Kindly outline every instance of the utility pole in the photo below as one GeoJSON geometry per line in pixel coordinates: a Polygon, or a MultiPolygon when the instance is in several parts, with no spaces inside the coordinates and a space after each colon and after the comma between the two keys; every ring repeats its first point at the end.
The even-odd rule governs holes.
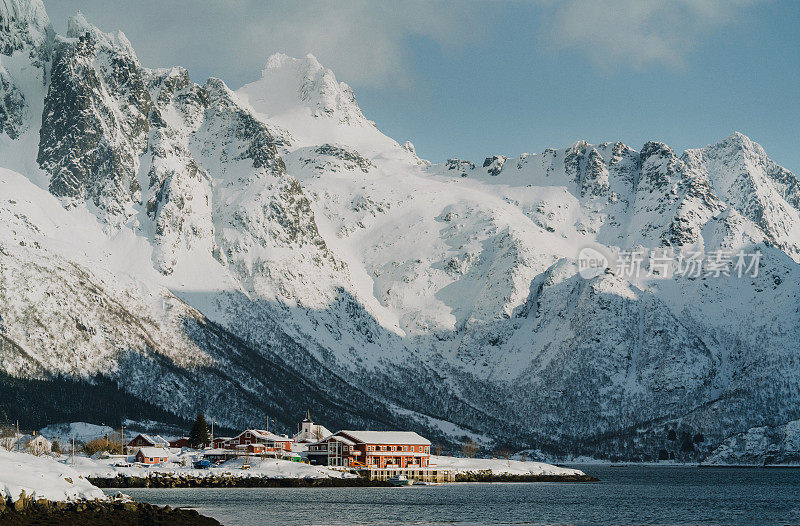
{"type": "Polygon", "coordinates": [[[72,439],[72,458],[71,460],[73,467],[74,465],[75,451],[75,434],[73,430],[72,439]]]}
{"type": "Polygon", "coordinates": [[[211,446],[213,449],[214,431],[214,420],[212,417],[211,428],[211,446]]]}
{"type": "Polygon", "coordinates": [[[122,454],[125,455],[124,435],[124,425],[121,424],[121,446],[122,454]]]}
{"type": "Polygon", "coordinates": [[[19,424],[18,420],[16,420],[16,448],[19,453],[20,444],[20,441],[19,424]]]}

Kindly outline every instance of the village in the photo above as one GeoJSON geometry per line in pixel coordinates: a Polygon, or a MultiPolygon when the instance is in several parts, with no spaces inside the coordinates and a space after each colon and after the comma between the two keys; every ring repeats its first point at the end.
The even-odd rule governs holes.
{"type": "MultiPolygon", "coordinates": [[[[385,431],[341,430],[333,433],[325,427],[312,422],[309,411],[295,435],[277,434],[264,429],[245,429],[235,436],[213,436],[213,425],[207,441],[198,445],[192,464],[196,470],[222,466],[234,459],[245,460],[239,467],[244,470],[251,469],[250,459],[276,459],[324,467],[354,474],[373,480],[383,480],[403,484],[453,481],[454,471],[431,464],[431,442],[417,433],[410,431],[385,431]]],[[[192,450],[192,437],[184,437],[168,440],[160,436],[141,433],[126,443],[124,453],[138,465],[150,466],[170,463],[176,454],[192,450]]]]}
{"type": "Polygon", "coordinates": [[[579,471],[543,463],[507,458],[474,458],[476,448],[465,448],[460,457],[432,454],[430,440],[413,431],[342,430],[333,432],[323,425],[314,422],[309,411],[293,435],[279,434],[269,429],[247,428],[235,434],[216,435],[213,420],[209,423],[199,414],[188,436],[166,437],[154,432],[129,431],[84,423],[61,424],[25,434],[7,426],[0,435],[0,447],[10,451],[40,457],[50,457],[96,483],[139,479],[179,481],[188,477],[197,479],[213,477],[250,483],[288,479],[334,483],[352,481],[399,486],[414,485],[435,485],[462,480],[467,476],[518,476],[552,477],[582,475],[579,471]]]}

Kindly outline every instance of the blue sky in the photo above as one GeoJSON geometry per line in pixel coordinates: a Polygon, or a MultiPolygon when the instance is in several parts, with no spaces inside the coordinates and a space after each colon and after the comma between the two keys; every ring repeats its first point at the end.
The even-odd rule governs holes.
{"type": "Polygon", "coordinates": [[[64,31],[66,17],[78,10],[103,30],[121,29],[127,34],[145,66],[186,65],[196,82],[217,75],[234,88],[257,77],[269,54],[279,51],[296,56],[311,52],[354,88],[363,111],[383,131],[399,141],[412,140],[420,156],[435,161],[456,157],[479,161],[494,153],[512,155],[568,145],[580,139],[596,142],[620,140],[636,148],[651,139],[664,141],[678,150],[715,143],[736,129],[762,144],[771,158],[798,174],[800,166],[800,2],[743,0],[622,0],[395,2],[308,2],[245,0],[142,0],[134,6],[120,0],[44,0],[57,31],[64,31]]]}

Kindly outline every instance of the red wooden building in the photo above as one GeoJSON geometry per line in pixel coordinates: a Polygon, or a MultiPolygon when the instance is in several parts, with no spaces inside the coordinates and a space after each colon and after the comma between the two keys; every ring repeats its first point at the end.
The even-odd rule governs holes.
{"type": "Polygon", "coordinates": [[[179,449],[185,447],[190,447],[189,437],[182,437],[173,440],[169,442],[169,448],[177,448],[179,449]]]}
{"type": "Polygon", "coordinates": [[[132,452],[142,447],[151,447],[164,448],[169,447],[169,442],[159,435],[139,434],[126,444],[126,451],[132,452]]]}
{"type": "Polygon", "coordinates": [[[135,456],[136,461],[143,464],[159,464],[167,462],[169,454],[169,451],[164,448],[156,447],[140,447],[135,456]]]}
{"type": "Polygon", "coordinates": [[[222,445],[226,449],[237,449],[251,453],[259,454],[264,453],[276,453],[284,451],[291,451],[291,445],[293,440],[287,436],[277,435],[264,430],[249,429],[244,431],[235,437],[224,441],[222,445]]]}
{"type": "Polygon", "coordinates": [[[230,437],[215,437],[212,441],[211,445],[212,449],[222,449],[225,447],[225,443],[233,439],[230,437]]]}
{"type": "Polygon", "coordinates": [[[320,441],[308,445],[307,457],[323,465],[368,468],[424,468],[429,466],[431,442],[415,432],[397,431],[352,431],[344,430],[336,433],[320,441]]]}

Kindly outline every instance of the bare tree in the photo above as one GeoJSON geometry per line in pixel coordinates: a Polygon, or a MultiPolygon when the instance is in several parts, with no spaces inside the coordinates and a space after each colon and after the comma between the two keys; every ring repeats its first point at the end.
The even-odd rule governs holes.
{"type": "Polygon", "coordinates": [[[121,437],[119,433],[114,432],[94,439],[88,442],[83,445],[83,450],[89,457],[99,452],[107,452],[111,454],[123,454],[123,445],[121,441],[121,437]]]}
{"type": "Polygon", "coordinates": [[[465,458],[470,458],[474,457],[479,448],[478,444],[471,439],[472,438],[467,438],[462,445],[462,452],[465,458]]]}
{"type": "Polygon", "coordinates": [[[508,461],[513,453],[510,449],[505,447],[500,447],[502,448],[498,448],[495,452],[495,455],[499,458],[503,458],[508,461]]]}
{"type": "Polygon", "coordinates": [[[11,426],[3,426],[0,430],[0,446],[8,450],[12,450],[16,444],[17,438],[16,429],[11,426]]]}

